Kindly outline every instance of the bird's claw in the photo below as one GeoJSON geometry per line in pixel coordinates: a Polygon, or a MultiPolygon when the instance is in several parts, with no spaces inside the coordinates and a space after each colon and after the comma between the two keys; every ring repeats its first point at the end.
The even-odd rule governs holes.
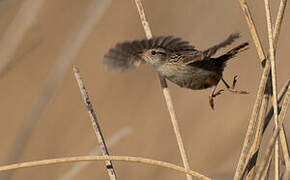
{"type": "Polygon", "coordinates": [[[237,82],[237,79],[238,75],[235,75],[233,81],[232,85],[232,89],[235,89],[235,86],[237,82]]]}
{"type": "Polygon", "coordinates": [[[210,95],[209,99],[209,103],[212,110],[214,110],[214,98],[219,95],[225,90],[221,89],[219,91],[210,95]]]}
{"type": "Polygon", "coordinates": [[[213,96],[210,96],[209,103],[212,110],[214,110],[214,103],[213,96]]]}
{"type": "Polygon", "coordinates": [[[211,96],[214,97],[215,97],[221,94],[221,93],[225,90],[221,89],[216,93],[211,96]]]}

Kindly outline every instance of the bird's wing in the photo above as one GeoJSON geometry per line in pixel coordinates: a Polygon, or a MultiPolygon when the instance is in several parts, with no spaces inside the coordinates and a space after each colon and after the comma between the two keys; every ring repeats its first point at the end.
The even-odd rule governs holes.
{"type": "Polygon", "coordinates": [[[171,56],[170,57],[169,61],[174,62],[176,62],[185,65],[190,65],[195,62],[204,60],[205,56],[202,51],[199,51],[195,49],[191,50],[185,50],[177,51],[173,52],[171,56]]]}
{"type": "Polygon", "coordinates": [[[190,50],[194,50],[194,47],[189,44],[189,42],[185,41],[180,38],[178,38],[171,36],[162,36],[158,37],[154,37],[148,40],[148,39],[139,40],[128,42],[121,43],[117,44],[114,48],[110,49],[108,53],[105,54],[103,62],[106,67],[110,70],[115,71],[127,71],[139,66],[140,64],[144,62],[141,55],[144,51],[153,48],[162,48],[171,51],[190,50]]]}
{"type": "Polygon", "coordinates": [[[224,41],[218,44],[211,47],[204,51],[202,52],[206,55],[204,56],[210,57],[215,54],[218,50],[232,44],[234,41],[240,37],[240,34],[239,33],[235,33],[233,34],[232,34],[224,41]]]}
{"type": "Polygon", "coordinates": [[[179,57],[179,59],[181,59],[183,64],[193,66],[200,66],[198,65],[203,63],[200,61],[208,60],[213,55],[220,49],[232,44],[236,39],[240,37],[240,34],[238,33],[234,33],[236,34],[231,34],[226,40],[218,44],[211,47],[204,51],[193,50],[187,51],[183,51],[177,52],[177,54],[181,54],[182,58],[179,57]]]}

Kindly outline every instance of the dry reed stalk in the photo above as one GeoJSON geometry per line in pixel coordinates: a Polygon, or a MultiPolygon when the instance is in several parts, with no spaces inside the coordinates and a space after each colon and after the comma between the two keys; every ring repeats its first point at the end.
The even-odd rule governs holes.
{"type": "MultiPolygon", "coordinates": [[[[244,170],[247,163],[246,161],[247,161],[246,157],[248,153],[250,146],[250,142],[252,138],[254,133],[254,129],[257,121],[257,119],[262,102],[261,102],[263,98],[262,97],[264,93],[267,81],[268,75],[270,71],[270,64],[267,60],[266,63],[258,89],[257,95],[253,109],[246,134],[238,163],[234,177],[234,180],[240,180],[243,175],[244,170]]],[[[251,34],[255,44],[260,60],[264,60],[266,58],[265,57],[261,43],[257,33],[256,28],[254,23],[249,9],[247,4],[245,0],[240,0],[240,2],[243,12],[248,24],[250,31],[251,34]]]]}
{"type": "MultiPolygon", "coordinates": [[[[84,169],[92,163],[90,162],[81,162],[83,163],[78,163],[76,164],[66,172],[65,171],[64,175],[58,178],[60,180],[70,180],[72,179],[79,173],[84,169]]],[[[115,133],[110,137],[108,138],[107,142],[107,146],[109,147],[116,144],[121,141],[121,140],[133,132],[131,127],[124,127],[115,133]]],[[[89,153],[89,155],[101,155],[101,153],[100,149],[93,148],[89,153]]]]}
{"type": "MultiPolygon", "coordinates": [[[[270,141],[267,149],[266,150],[265,156],[255,177],[255,179],[260,179],[261,176],[265,173],[264,171],[267,164],[266,164],[271,153],[270,151],[272,151],[275,142],[271,142],[274,141],[275,136],[279,134],[279,131],[278,133],[277,129],[280,130],[283,123],[283,121],[285,118],[287,109],[289,104],[290,98],[290,89],[288,89],[287,94],[283,102],[281,110],[279,115],[278,126],[275,131],[270,141]]],[[[285,160],[286,164],[286,168],[289,164],[289,162],[287,162],[287,160],[285,160]]],[[[289,152],[287,152],[288,156],[289,159],[289,152]]]]}
{"type": "Polygon", "coordinates": [[[267,179],[268,175],[269,176],[271,164],[272,162],[272,157],[274,156],[270,156],[270,157],[266,163],[265,169],[262,174],[261,177],[261,179],[264,179],[262,180],[267,179]]]}
{"type": "Polygon", "coordinates": [[[280,129],[278,128],[277,127],[274,131],[274,132],[267,146],[264,157],[262,160],[257,172],[254,179],[260,180],[262,175],[267,169],[267,163],[269,160],[273,150],[276,140],[278,136],[279,132],[280,129]]]}
{"type": "Polygon", "coordinates": [[[162,167],[169,169],[175,170],[175,171],[187,174],[199,179],[206,180],[211,180],[211,178],[207,177],[196,172],[191,170],[186,169],[182,167],[167,162],[150,159],[138,157],[120,156],[75,156],[77,157],[72,157],[60,158],[43,160],[37,161],[33,161],[21,163],[11,164],[10,165],[0,166],[0,172],[16,169],[23,168],[41,166],[56,164],[73,162],[90,161],[122,161],[139,163],[162,167]]]}
{"type": "Polygon", "coordinates": [[[16,139],[12,146],[10,153],[6,162],[10,163],[13,162],[17,162],[22,155],[26,147],[27,143],[31,136],[38,121],[40,120],[43,113],[55,91],[62,81],[66,72],[73,62],[79,50],[91,32],[102,15],[104,11],[111,1],[101,0],[94,0],[88,8],[84,14],[83,18],[81,18],[78,24],[71,34],[70,33],[62,51],[56,60],[56,61],[46,79],[39,95],[31,108],[27,118],[21,126],[20,132],[16,135],[16,139]]]}
{"type": "Polygon", "coordinates": [[[251,13],[246,2],[246,0],[239,0],[245,17],[248,24],[249,28],[251,34],[255,45],[258,53],[258,55],[261,61],[262,61],[266,58],[264,54],[264,53],[259,36],[258,36],[256,28],[254,23],[252,17],[251,13]]]}
{"type": "MultiPolygon", "coordinates": [[[[257,128],[254,140],[252,147],[251,145],[250,153],[248,153],[246,163],[247,161],[247,165],[242,177],[244,177],[246,174],[246,179],[252,179],[254,174],[257,157],[260,149],[260,145],[262,140],[263,135],[268,124],[273,115],[273,106],[268,113],[266,117],[264,114],[267,111],[264,111],[268,108],[261,108],[260,116],[257,124],[257,128]],[[246,173],[248,172],[248,176],[246,173]],[[263,116],[264,118],[260,117],[263,116]]],[[[278,102],[280,105],[280,103],[287,92],[289,87],[290,79],[283,85],[283,86],[279,92],[278,97],[278,102]]],[[[285,136],[284,128],[280,133],[279,132],[280,136],[284,134],[285,136]]],[[[268,94],[264,94],[263,98],[268,97],[266,98],[270,98],[268,94]]],[[[262,101],[262,107],[265,105],[268,100],[266,101],[262,101]]],[[[288,149],[287,146],[286,149],[288,149]]]]}
{"type": "MultiPolygon", "coordinates": [[[[259,86],[259,87],[256,100],[253,109],[251,117],[246,134],[241,154],[239,160],[234,179],[236,179],[236,180],[241,178],[246,167],[247,161],[247,159],[246,155],[248,154],[251,139],[252,139],[255,126],[257,124],[257,120],[258,114],[261,108],[261,105],[264,104],[262,107],[263,108],[261,112],[260,121],[264,119],[263,115],[264,117],[265,108],[268,106],[269,98],[267,98],[268,94],[264,93],[266,84],[268,82],[269,84],[269,78],[267,82],[267,80],[270,69],[271,63],[267,60],[266,63],[259,86]],[[262,100],[267,101],[263,103],[262,104],[262,100]]],[[[245,0],[240,0],[240,3],[246,19],[253,39],[260,59],[262,62],[265,60],[265,56],[258,35],[250,12],[247,4],[245,0]]],[[[283,0],[282,0],[280,6],[275,24],[276,24],[274,32],[274,39],[275,43],[277,43],[283,17],[286,4],[286,2],[282,3],[283,0]]],[[[269,88],[269,85],[266,87],[269,88]]]]}
{"type": "MultiPolygon", "coordinates": [[[[171,122],[173,126],[177,141],[180,152],[184,166],[186,169],[190,169],[188,160],[185,149],[183,143],[179,127],[171,96],[168,88],[166,80],[159,74],[160,83],[167,106],[170,115],[171,121],[171,122]]],[[[147,38],[148,39],[152,38],[152,33],[148,22],[145,15],[144,8],[143,8],[141,0],[135,0],[136,6],[137,6],[141,21],[147,38]]],[[[192,180],[192,177],[188,175],[187,174],[187,179],[190,180],[192,180]]]]}
{"type": "MultiPolygon", "coordinates": [[[[290,87],[289,88],[290,84],[290,79],[287,79],[289,80],[285,83],[284,84],[280,91],[279,90],[278,98],[279,96],[278,100],[278,103],[281,104],[282,100],[286,95],[290,87]]],[[[265,126],[263,127],[263,131],[265,131],[269,123],[272,118],[274,113],[273,106],[271,106],[270,110],[268,112],[267,116],[265,118],[265,126]]]]}
{"type": "MultiPolygon", "coordinates": [[[[266,13],[267,25],[268,30],[269,50],[270,57],[271,67],[272,87],[273,99],[274,116],[275,128],[279,128],[278,119],[278,110],[277,91],[277,76],[276,63],[276,59],[274,49],[274,45],[273,34],[272,25],[271,14],[270,9],[269,0],[264,0],[265,4],[266,13]]],[[[275,165],[275,180],[279,180],[280,171],[279,164],[279,142],[280,141],[276,140],[275,145],[275,161],[274,159],[275,165]]]]}
{"type": "Polygon", "coordinates": [[[274,39],[273,45],[274,43],[274,49],[278,48],[277,47],[279,36],[281,28],[281,26],[284,16],[287,3],[287,0],[281,0],[280,2],[279,9],[277,15],[276,21],[275,23],[273,35],[274,39]]]}
{"type": "MultiPolygon", "coordinates": [[[[289,154],[289,149],[287,140],[285,130],[284,124],[282,124],[282,127],[283,131],[280,131],[279,135],[280,137],[280,142],[282,149],[283,154],[283,158],[285,162],[286,165],[289,164],[289,159],[290,161],[289,154]]],[[[289,100],[288,101],[289,103],[289,100]]]]}
{"type": "MultiPolygon", "coordinates": [[[[81,78],[79,71],[79,69],[75,67],[73,67],[73,69],[74,75],[80,89],[83,100],[86,107],[90,116],[91,121],[95,134],[97,138],[98,144],[102,153],[103,156],[109,156],[109,152],[105,142],[105,139],[101,130],[101,128],[98,122],[97,117],[94,110],[93,106],[90,100],[84,84],[81,78]]],[[[117,180],[116,175],[112,162],[107,160],[108,161],[105,161],[107,171],[109,176],[111,180],[117,180]]]]}
{"type": "MultiPolygon", "coordinates": [[[[279,36],[283,19],[285,10],[287,4],[287,0],[281,0],[280,3],[279,9],[278,11],[273,34],[273,41],[274,51],[276,51],[278,43],[279,36]]],[[[269,85],[266,87],[268,92],[269,93],[271,85],[269,85]]],[[[280,129],[280,135],[281,133],[285,134],[284,129],[280,129]]],[[[265,92],[264,96],[268,95],[267,94],[267,92],[265,92]]],[[[269,99],[268,99],[267,103],[269,103],[269,99]]],[[[264,119],[263,115],[261,118],[264,119]]],[[[288,83],[289,85],[289,81],[288,79],[288,83]]],[[[286,87],[285,90],[287,91],[286,87]]],[[[271,84],[269,82],[267,83],[271,84]]],[[[281,96],[279,95],[278,95],[279,97],[281,96]]],[[[270,79],[268,79],[269,80],[270,82],[270,79]]],[[[281,136],[280,137],[281,139],[281,136]]]]}
{"type": "Polygon", "coordinates": [[[27,0],[22,3],[22,4],[19,10],[11,23],[4,34],[3,37],[0,42],[0,77],[4,73],[13,59],[16,49],[23,39],[25,34],[31,26],[36,19],[39,11],[41,8],[44,2],[44,0],[37,0],[39,1],[31,0],[27,0]]]}
{"type": "Polygon", "coordinates": [[[285,98],[281,107],[281,110],[279,114],[279,121],[278,119],[279,126],[281,132],[279,133],[280,135],[280,142],[282,147],[283,155],[286,166],[289,164],[289,150],[285,133],[285,131],[281,131],[282,129],[284,130],[283,121],[286,115],[286,112],[289,104],[290,98],[290,89],[289,87],[285,98]]]}
{"type": "Polygon", "coordinates": [[[260,113],[255,134],[255,139],[254,137],[253,143],[249,152],[248,154],[247,152],[247,157],[245,163],[248,165],[244,167],[246,168],[243,172],[243,178],[246,174],[246,180],[251,180],[253,177],[255,169],[255,167],[258,156],[260,145],[262,141],[263,133],[263,128],[265,124],[265,118],[263,118],[267,112],[269,98],[270,95],[265,93],[263,96],[261,108],[260,109],[260,113]]]}
{"type": "Polygon", "coordinates": [[[247,154],[248,154],[251,143],[251,140],[254,134],[254,128],[257,123],[257,118],[264,92],[267,81],[267,76],[269,73],[270,69],[270,65],[267,60],[266,66],[263,72],[262,76],[258,90],[257,96],[252,113],[248,127],[246,134],[246,135],[242,149],[238,164],[237,168],[235,173],[234,180],[240,180],[246,167],[247,161],[247,154]]]}

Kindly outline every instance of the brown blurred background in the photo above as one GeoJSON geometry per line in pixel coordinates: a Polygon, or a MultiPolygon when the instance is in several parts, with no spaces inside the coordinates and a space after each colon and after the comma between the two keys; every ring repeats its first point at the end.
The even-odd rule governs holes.
{"type": "MultiPolygon", "coordinates": [[[[231,82],[234,75],[239,75],[237,87],[244,90],[250,91],[250,95],[236,95],[226,92],[215,100],[216,111],[211,111],[208,102],[210,90],[196,91],[181,88],[169,83],[170,88],[188,156],[191,169],[216,179],[231,179],[236,166],[255,98],[262,71],[259,60],[238,0],[234,1],[226,0],[217,1],[207,0],[146,0],[143,4],[154,35],[173,35],[181,37],[191,42],[199,49],[204,49],[226,38],[230,33],[241,32],[242,38],[237,42],[250,41],[250,49],[230,61],[224,73],[224,78],[231,82]]],[[[107,9],[78,53],[74,63],[80,70],[101,125],[106,139],[126,127],[133,131],[109,148],[111,155],[138,156],[167,161],[175,164],[182,165],[176,141],[156,73],[150,66],[145,65],[131,72],[121,73],[108,72],[102,64],[103,55],[118,42],[145,38],[144,33],[134,1],[113,1],[107,9]]],[[[70,33],[75,29],[92,0],[49,0],[44,3],[35,21],[18,47],[9,70],[0,78],[1,88],[0,114],[1,112],[0,139],[1,145],[0,164],[5,165],[18,134],[29,115],[32,106],[38,97],[50,70],[61,52],[70,33]]],[[[71,69],[70,67],[65,77],[51,99],[41,118],[37,122],[29,140],[19,161],[26,161],[87,154],[96,146],[96,139],[90,123],[89,116],[83,103],[71,69]]],[[[184,175],[170,170],[137,164],[114,162],[115,169],[119,179],[185,179],[184,175]]],[[[287,55],[289,49],[290,13],[287,7],[277,51],[278,89],[289,77],[289,59],[287,55]]],[[[74,164],[57,165],[16,170],[11,180],[30,179],[60,179],[74,164]]],[[[0,41],[22,4],[24,0],[0,0],[0,41]]],[[[265,50],[268,48],[264,1],[248,1],[265,50]]],[[[94,162],[74,177],[74,179],[108,179],[103,162],[94,162]]],[[[279,1],[272,3],[272,16],[275,21],[279,1]]],[[[290,114],[286,116],[285,123],[288,131],[290,114]]]]}

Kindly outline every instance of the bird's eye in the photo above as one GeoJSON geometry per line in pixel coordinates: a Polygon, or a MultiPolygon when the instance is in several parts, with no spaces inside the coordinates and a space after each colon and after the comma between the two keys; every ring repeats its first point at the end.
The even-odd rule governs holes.
{"type": "Polygon", "coordinates": [[[152,50],[151,52],[151,56],[152,54],[153,56],[157,54],[156,51],[152,50]]]}

